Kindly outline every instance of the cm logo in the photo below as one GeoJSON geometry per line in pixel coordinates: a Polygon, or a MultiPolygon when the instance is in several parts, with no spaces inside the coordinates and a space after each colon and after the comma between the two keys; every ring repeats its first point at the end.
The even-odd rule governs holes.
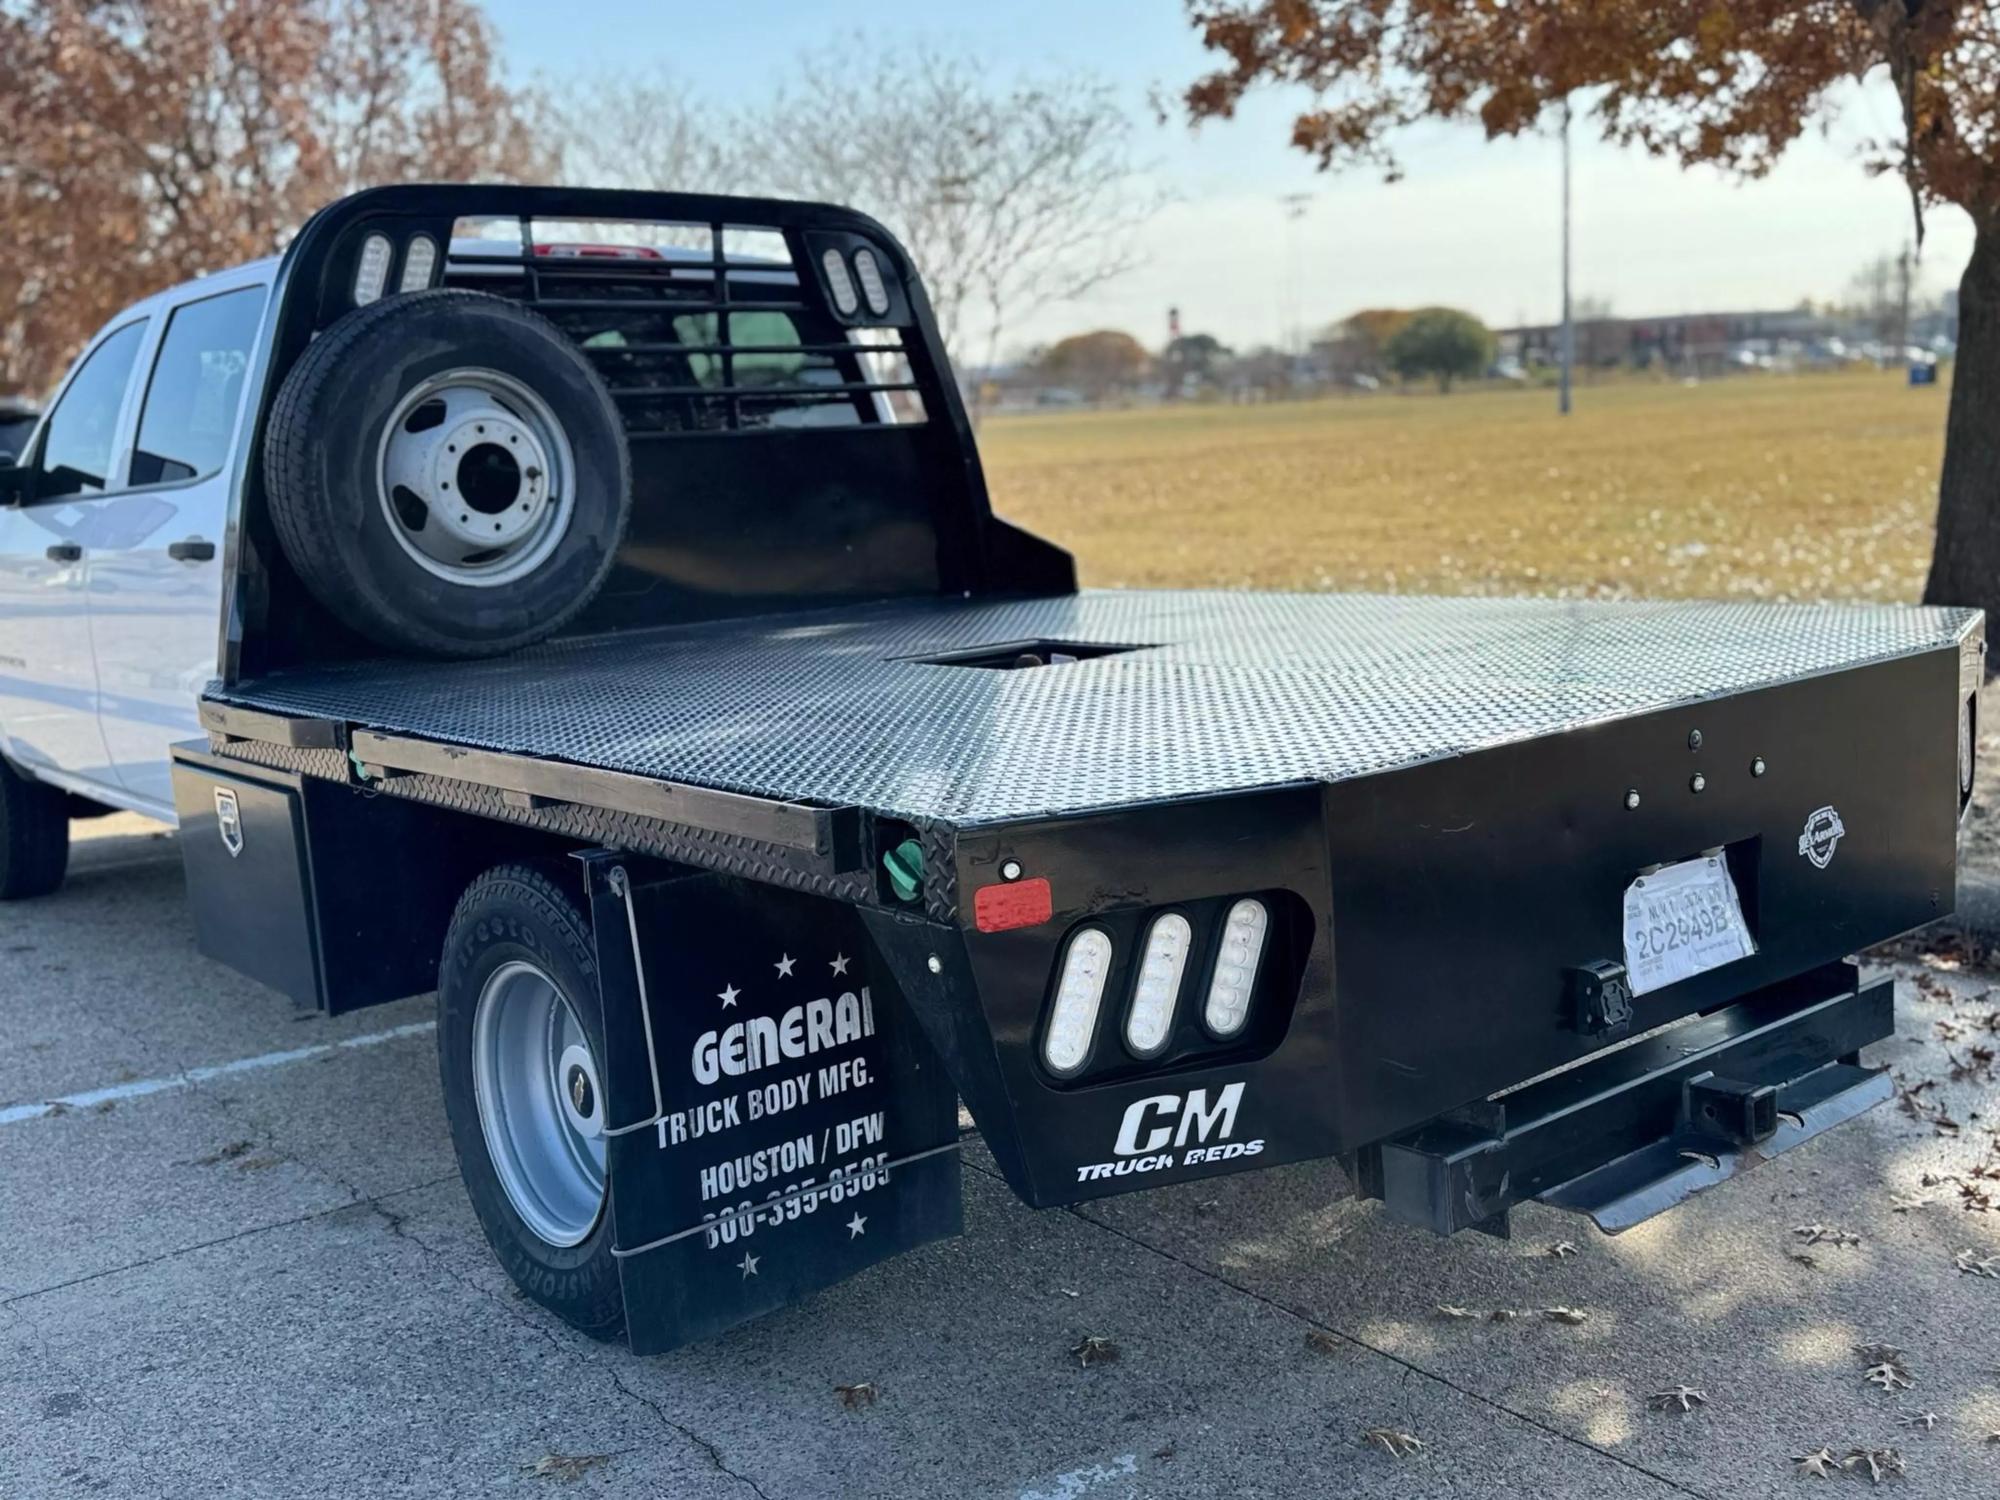
{"type": "Polygon", "coordinates": [[[1187,1145],[1191,1136],[1198,1142],[1229,1139],[1234,1129],[1236,1114],[1245,1086],[1241,1081],[1224,1086],[1211,1107],[1207,1089],[1194,1089],[1184,1094],[1161,1094],[1137,1100],[1125,1111],[1114,1151],[1118,1156],[1135,1156],[1187,1145]]]}

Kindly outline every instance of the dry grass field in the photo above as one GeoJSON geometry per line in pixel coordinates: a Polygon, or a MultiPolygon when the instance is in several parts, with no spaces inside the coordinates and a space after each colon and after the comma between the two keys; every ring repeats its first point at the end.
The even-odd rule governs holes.
{"type": "Polygon", "coordinates": [[[1907,389],[1899,372],[1741,378],[1698,385],[1635,383],[1581,389],[1576,415],[1558,419],[1552,392],[1516,391],[1355,397],[1261,406],[1203,406],[995,417],[980,437],[997,509],[1075,550],[1087,585],[1252,587],[1430,592],[1915,600],[1927,567],[1948,389],[1907,389]]]}

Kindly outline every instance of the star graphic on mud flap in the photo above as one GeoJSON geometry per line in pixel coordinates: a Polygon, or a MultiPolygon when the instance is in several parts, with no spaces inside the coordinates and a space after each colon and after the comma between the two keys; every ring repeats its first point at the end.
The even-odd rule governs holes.
{"type": "Polygon", "coordinates": [[[756,1275],[760,1257],[746,1251],[744,1259],[736,1264],[741,1271],[743,1279],[756,1275]]]}
{"type": "Polygon", "coordinates": [[[850,1233],[850,1238],[860,1237],[865,1231],[866,1218],[857,1212],[851,1220],[846,1225],[850,1233]]]}
{"type": "Polygon", "coordinates": [[[779,977],[791,977],[796,960],[788,954],[784,954],[774,966],[779,977]]]}
{"type": "Polygon", "coordinates": [[[850,960],[846,955],[837,953],[835,957],[830,963],[830,967],[835,975],[846,975],[850,960]]]}
{"type": "Polygon", "coordinates": [[[723,1008],[734,1007],[741,992],[732,984],[724,989],[718,996],[722,1003],[723,1008]]]}

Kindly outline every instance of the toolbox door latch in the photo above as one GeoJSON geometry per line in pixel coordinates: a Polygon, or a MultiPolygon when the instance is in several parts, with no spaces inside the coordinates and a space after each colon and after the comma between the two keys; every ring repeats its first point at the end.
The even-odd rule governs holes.
{"type": "Polygon", "coordinates": [[[1600,960],[1565,970],[1572,1024],[1583,1035],[1597,1037],[1623,1032],[1632,1021],[1632,994],[1626,969],[1622,964],[1609,960],[1600,960]]]}

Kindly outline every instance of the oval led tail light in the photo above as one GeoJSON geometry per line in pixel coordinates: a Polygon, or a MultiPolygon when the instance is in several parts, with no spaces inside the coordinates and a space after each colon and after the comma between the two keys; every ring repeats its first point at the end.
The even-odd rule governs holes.
{"type": "Polygon", "coordinates": [[[437,250],[435,241],[426,235],[417,235],[408,244],[398,290],[407,293],[426,289],[430,286],[436,262],[437,250]]]}
{"type": "Polygon", "coordinates": [[[357,268],[353,296],[355,306],[365,306],[381,298],[386,287],[392,248],[386,236],[374,232],[364,240],[357,268]]]}
{"type": "Polygon", "coordinates": [[[1045,1062],[1053,1073],[1064,1076],[1077,1072],[1088,1059],[1111,962],[1112,946],[1109,936],[1099,928],[1087,928],[1074,935],[1064,956],[1055,1003],[1049,1019],[1043,1046],[1045,1062]]]}
{"type": "Polygon", "coordinates": [[[1125,1026],[1126,1047],[1137,1058],[1150,1058],[1164,1050],[1170,1035],[1174,1013],[1191,944],[1192,930],[1187,918],[1171,913],[1155,919],[1148,933],[1136,986],[1125,1026]]]}
{"type": "Polygon", "coordinates": [[[860,306],[855,283],[844,258],[838,249],[829,248],[822,255],[822,266],[835,307],[844,316],[853,315],[860,306]]]}
{"type": "Polygon", "coordinates": [[[1265,945],[1269,924],[1268,912],[1262,902],[1248,898],[1236,902],[1227,913],[1203,1016],[1210,1033],[1225,1039],[1237,1035],[1245,1025],[1257,971],[1265,945]]]}
{"type": "Polygon", "coordinates": [[[854,257],[854,268],[862,294],[871,313],[879,316],[886,315],[889,309],[889,297],[876,254],[871,249],[863,248],[856,251],[854,257]]]}

